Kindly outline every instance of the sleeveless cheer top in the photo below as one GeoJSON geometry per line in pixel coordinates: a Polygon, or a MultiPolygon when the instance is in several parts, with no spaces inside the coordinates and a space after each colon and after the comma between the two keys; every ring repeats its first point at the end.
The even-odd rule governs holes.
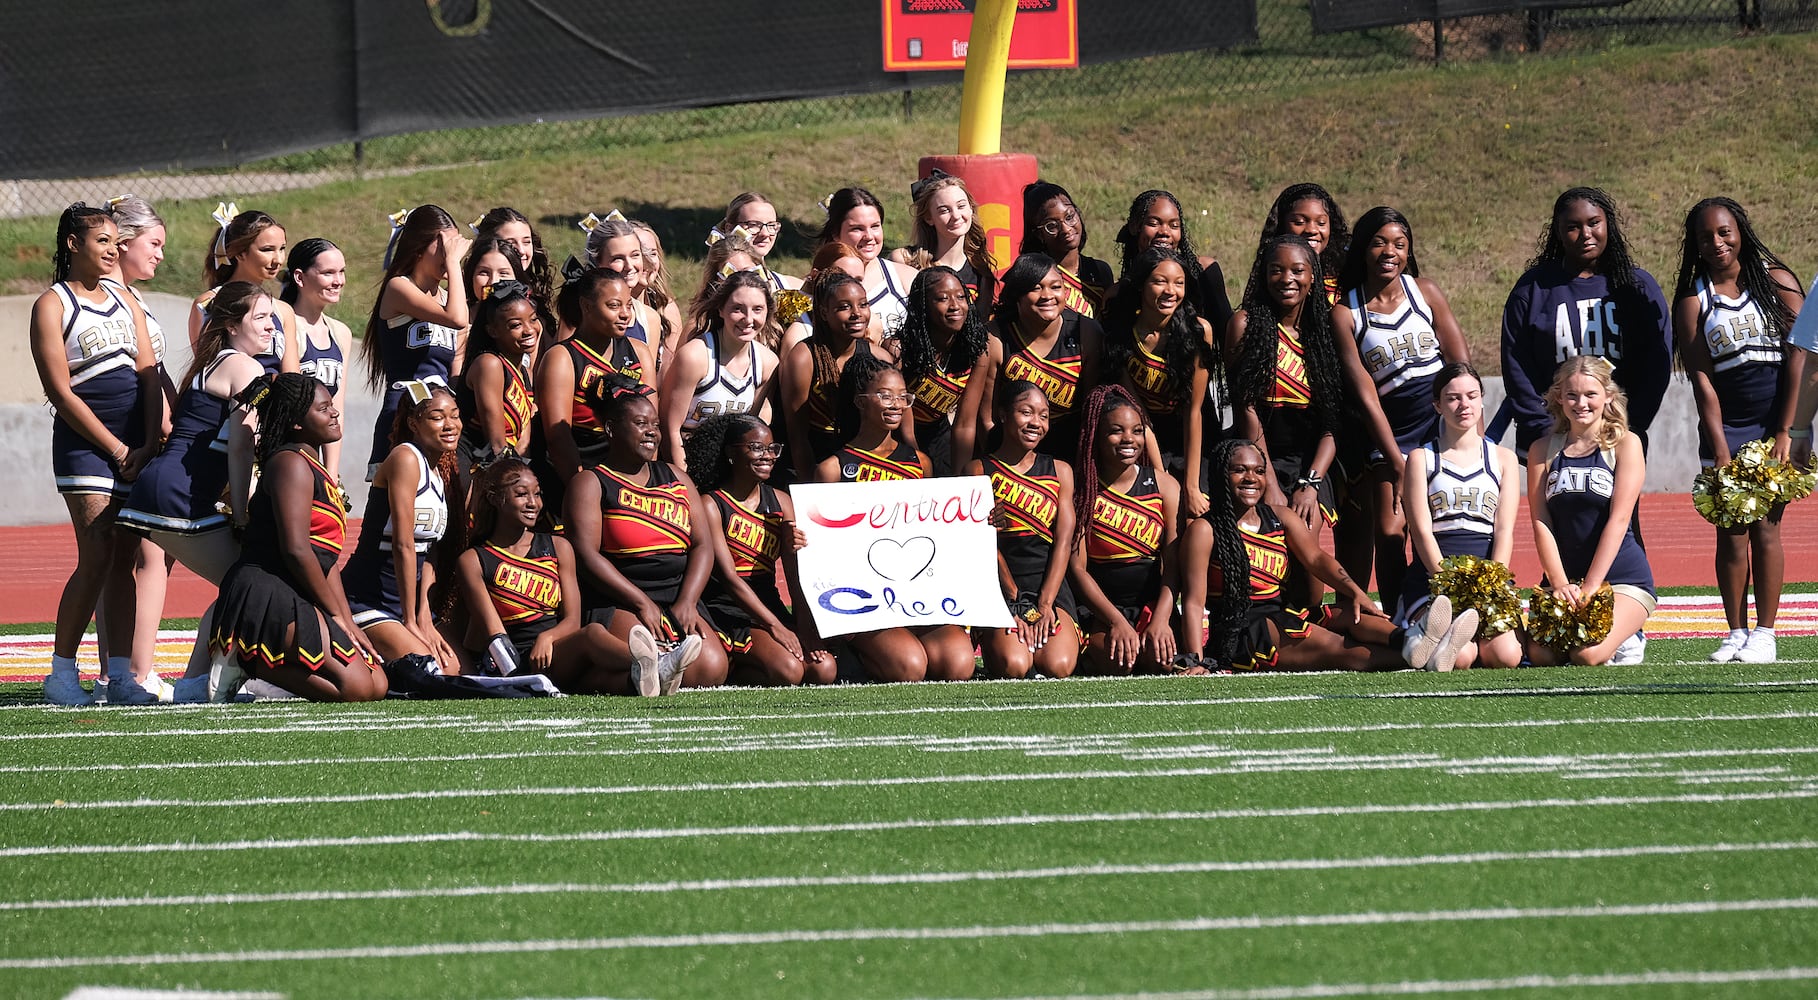
{"type": "Polygon", "coordinates": [[[614,372],[641,383],[643,373],[640,359],[628,339],[613,336],[605,354],[582,342],[578,336],[561,342],[559,347],[569,353],[574,373],[570,427],[577,448],[583,451],[600,448],[605,444],[605,427],[592,408],[589,390],[605,373],[614,372]]]}
{"type": "MultiPolygon", "coordinates": [[[[1291,568],[1285,529],[1273,508],[1267,504],[1260,504],[1255,508],[1259,522],[1257,528],[1251,529],[1239,523],[1238,528],[1245,550],[1250,583],[1250,597],[1252,605],[1261,603],[1278,605],[1282,603],[1284,584],[1291,568]]],[[[1208,599],[1214,601],[1223,596],[1224,569],[1214,554],[1208,573],[1208,599]]]]}
{"type": "MultiPolygon", "coordinates": [[[[1581,457],[1569,457],[1563,450],[1563,436],[1555,435],[1548,446],[1551,457],[1545,481],[1545,499],[1563,568],[1570,580],[1556,583],[1580,582],[1587,572],[1609,518],[1615,480],[1612,452],[1596,451],[1581,457]]],[[[1606,575],[1606,582],[1640,587],[1651,593],[1655,590],[1652,574],[1632,518],[1606,575]]]]}
{"type": "MultiPolygon", "coordinates": [[[[308,463],[313,479],[309,532],[310,545],[323,573],[331,572],[339,560],[345,545],[347,512],[344,503],[344,494],[310,447],[298,444],[282,446],[279,451],[295,451],[308,463]]],[[[241,562],[257,566],[282,579],[290,581],[291,577],[270,490],[257,490],[249,503],[249,520],[242,538],[241,562]]]]}
{"type": "Polygon", "coordinates": [[[71,388],[80,399],[136,391],[137,334],[130,309],[112,283],[104,280],[98,286],[103,293],[103,302],[90,302],[78,296],[68,281],[51,286],[63,309],[62,332],[71,388]]]}
{"type": "Polygon", "coordinates": [[[730,375],[721,363],[718,352],[720,333],[708,328],[700,333],[712,367],[708,376],[695,386],[690,407],[683,421],[683,432],[691,432],[701,420],[717,414],[749,412],[756,404],[757,388],[762,380],[761,360],[755,340],[746,347],[750,362],[748,373],[741,381],[730,375]]]}
{"type": "Polygon", "coordinates": [[[897,335],[907,319],[907,299],[905,293],[897,288],[889,266],[880,259],[879,264],[884,286],[867,300],[873,315],[879,322],[886,338],[897,335]]]}
{"type": "Polygon", "coordinates": [[[531,639],[558,622],[562,601],[560,572],[552,536],[544,531],[533,534],[529,550],[521,557],[487,541],[474,546],[489,599],[511,641],[531,639]]]}
{"type": "Polygon", "coordinates": [[[1063,311],[1060,331],[1046,355],[1036,356],[1014,323],[999,335],[1004,344],[1004,358],[1000,379],[1029,381],[1042,389],[1056,416],[1068,413],[1075,405],[1083,361],[1080,331],[1081,314],[1075,311],[1063,311]]]}
{"type": "Polygon", "coordinates": [[[1430,442],[1424,448],[1428,465],[1426,498],[1434,534],[1443,555],[1463,554],[1448,549],[1448,537],[1457,542],[1460,535],[1492,536],[1494,532],[1496,515],[1500,500],[1500,480],[1491,443],[1483,441],[1480,464],[1474,469],[1461,468],[1445,462],[1439,455],[1436,442],[1430,442]]]}
{"type": "MultiPolygon", "coordinates": [[[[504,436],[508,445],[521,454],[526,453],[535,411],[533,391],[520,363],[503,354],[488,352],[499,360],[504,378],[501,406],[504,436]]],[[[474,390],[465,371],[456,395],[463,420],[462,440],[472,452],[488,446],[486,430],[481,425],[474,390]]]]}
{"type": "Polygon", "coordinates": [[[1179,403],[1169,384],[1169,373],[1167,360],[1142,345],[1142,336],[1134,339],[1134,350],[1125,367],[1125,373],[1137,402],[1151,415],[1166,415],[1174,413],[1179,403]]]}
{"type": "Polygon", "coordinates": [[[1086,537],[1088,565],[1106,597],[1115,606],[1122,608],[1141,608],[1154,598],[1159,581],[1159,552],[1165,532],[1163,499],[1153,467],[1138,465],[1135,480],[1128,494],[1106,486],[1095,498],[1086,537]]]}
{"type": "Polygon", "coordinates": [[[1061,499],[1054,458],[1037,452],[1028,471],[1023,473],[989,454],[982,459],[983,470],[990,477],[996,506],[1004,522],[997,532],[998,547],[1013,578],[1021,585],[1024,580],[1031,579],[1038,585],[1046,572],[1054,545],[1054,529],[1061,499]]]}
{"type": "Polygon", "coordinates": [[[601,464],[592,468],[601,488],[601,521],[600,550],[632,585],[646,591],[674,590],[684,575],[692,542],[692,514],[685,488],[667,463],[656,461],[647,464],[649,484],[640,486],[630,478],[601,464]]]}
{"type": "Polygon", "coordinates": [[[1398,277],[1405,298],[1396,312],[1383,314],[1368,311],[1361,288],[1348,291],[1344,307],[1351,313],[1359,355],[1376,388],[1383,411],[1404,452],[1430,437],[1439,419],[1432,405],[1432,382],[1445,362],[1433,323],[1432,312],[1415,279],[1405,274],[1398,277]]]}
{"type": "Polygon", "coordinates": [[[1698,330],[1708,350],[1712,364],[1711,379],[1725,423],[1751,424],[1764,423],[1776,401],[1783,351],[1781,342],[1770,333],[1767,317],[1747,289],[1740,289],[1740,296],[1734,299],[1717,293],[1706,277],[1698,277],[1693,285],[1699,301],[1698,330]]]}
{"type": "Polygon", "coordinates": [[[848,444],[841,447],[834,455],[839,461],[840,482],[866,482],[912,480],[924,478],[916,448],[893,436],[894,448],[886,455],[864,449],[848,444]]]}
{"type": "Polygon", "coordinates": [[[229,400],[209,392],[203,385],[224,358],[240,352],[225,348],[183,389],[172,408],[171,430],[163,450],[153,459],[133,485],[126,504],[117,516],[121,522],[137,527],[189,533],[205,531],[225,523],[227,516],[215,508],[228,482],[227,448],[229,400]]]}
{"type": "MultiPolygon", "coordinates": [[[[329,327],[328,345],[319,349],[307,335],[300,335],[302,351],[299,361],[299,371],[312,377],[327,387],[331,393],[338,391],[345,377],[345,357],[339,344],[333,335],[333,329],[329,327]]],[[[328,322],[324,316],[324,325],[328,322]]]]}
{"type": "MultiPolygon", "coordinates": [[[[442,538],[448,526],[448,510],[444,483],[440,474],[430,464],[415,444],[405,442],[416,460],[417,476],[414,486],[413,518],[409,536],[410,545],[418,554],[426,554],[431,545],[442,538]]],[[[399,533],[390,513],[389,493],[403,484],[394,483],[387,487],[374,486],[369,490],[367,511],[357,548],[362,553],[370,551],[389,553],[393,551],[399,533]]]]}

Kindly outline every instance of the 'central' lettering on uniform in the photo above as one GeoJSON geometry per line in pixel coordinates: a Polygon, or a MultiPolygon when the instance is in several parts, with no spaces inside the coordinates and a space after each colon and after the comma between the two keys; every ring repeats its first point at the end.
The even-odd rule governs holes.
{"type": "Polygon", "coordinates": [[[545,606],[553,606],[560,603],[560,582],[543,573],[530,571],[522,567],[502,562],[495,573],[492,582],[497,589],[526,598],[528,603],[545,606]]]}
{"type": "Polygon", "coordinates": [[[1135,510],[1108,500],[1102,495],[1096,498],[1094,506],[1094,520],[1105,528],[1123,534],[1144,548],[1152,549],[1158,545],[1162,532],[1162,523],[1144,510],[1135,510]]]}
{"type": "Polygon", "coordinates": [[[618,506],[647,514],[665,523],[686,527],[689,523],[689,518],[684,504],[668,496],[648,494],[621,487],[618,494],[618,506]]]}

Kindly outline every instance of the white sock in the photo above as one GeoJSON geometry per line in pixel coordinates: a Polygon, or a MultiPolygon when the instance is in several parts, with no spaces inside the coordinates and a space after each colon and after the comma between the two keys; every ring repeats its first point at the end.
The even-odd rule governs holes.
{"type": "Polygon", "coordinates": [[[1729,636],[1730,641],[1739,643],[1745,641],[1749,633],[1748,628],[1739,628],[1730,630],[1729,636]]]}
{"type": "Polygon", "coordinates": [[[1772,639],[1775,635],[1775,628],[1757,625],[1753,631],[1757,634],[1764,635],[1772,639]]]}
{"type": "Polygon", "coordinates": [[[134,678],[134,674],[129,657],[111,656],[106,659],[106,672],[108,679],[121,679],[126,680],[134,678]]]}
{"type": "Polygon", "coordinates": [[[61,656],[53,654],[51,661],[51,673],[56,674],[62,673],[79,674],[77,659],[72,656],[61,656]]]}

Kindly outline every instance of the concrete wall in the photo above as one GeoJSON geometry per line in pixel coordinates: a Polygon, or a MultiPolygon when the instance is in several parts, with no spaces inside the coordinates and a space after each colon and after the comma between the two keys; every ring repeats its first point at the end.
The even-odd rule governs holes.
{"type": "MultiPolygon", "coordinates": [[[[30,354],[28,330],[32,296],[0,296],[0,330],[15,330],[12,336],[0,338],[0,468],[13,470],[8,486],[0,489],[0,524],[15,525],[65,522],[68,513],[54,489],[50,468],[49,440],[52,415],[43,397],[30,354]]],[[[1695,411],[1689,385],[1682,376],[1676,376],[1651,431],[1646,489],[1651,492],[1687,492],[1698,470],[1695,411]]],[[[343,422],[345,437],[340,471],[358,515],[366,509],[365,463],[379,406],[378,397],[356,376],[348,388],[343,422]]],[[[151,309],[167,331],[167,368],[180,375],[190,363],[186,321],[189,300],[156,292],[146,297],[151,309]]],[[[1486,412],[1493,412],[1502,399],[1501,378],[1486,379],[1486,412]]]]}

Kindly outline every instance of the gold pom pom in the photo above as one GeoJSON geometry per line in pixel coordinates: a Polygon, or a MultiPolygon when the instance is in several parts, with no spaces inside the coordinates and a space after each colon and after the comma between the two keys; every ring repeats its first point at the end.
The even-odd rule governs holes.
{"type": "Polygon", "coordinates": [[[790,289],[776,293],[776,310],[778,323],[785,327],[793,323],[808,311],[812,305],[812,298],[800,290],[790,289]]]}
{"type": "Polygon", "coordinates": [[[1498,562],[1470,555],[1458,555],[1445,558],[1429,584],[1433,596],[1447,595],[1455,611],[1474,609],[1480,614],[1482,637],[1486,640],[1524,625],[1521,603],[1510,568],[1498,562]]]}
{"type": "Polygon", "coordinates": [[[1705,468],[1693,481],[1693,504],[1700,516],[1720,528],[1751,524],[1767,516],[1774,507],[1809,496],[1818,482],[1818,474],[1771,458],[1771,441],[1757,440],[1746,444],[1733,455],[1730,462],[1720,467],[1705,468]]]}
{"type": "Polygon", "coordinates": [[[1581,605],[1577,606],[1556,597],[1545,587],[1536,587],[1530,597],[1528,611],[1528,631],[1538,643],[1557,649],[1572,649],[1595,645],[1607,638],[1613,623],[1614,595],[1612,587],[1606,582],[1581,605]]]}

